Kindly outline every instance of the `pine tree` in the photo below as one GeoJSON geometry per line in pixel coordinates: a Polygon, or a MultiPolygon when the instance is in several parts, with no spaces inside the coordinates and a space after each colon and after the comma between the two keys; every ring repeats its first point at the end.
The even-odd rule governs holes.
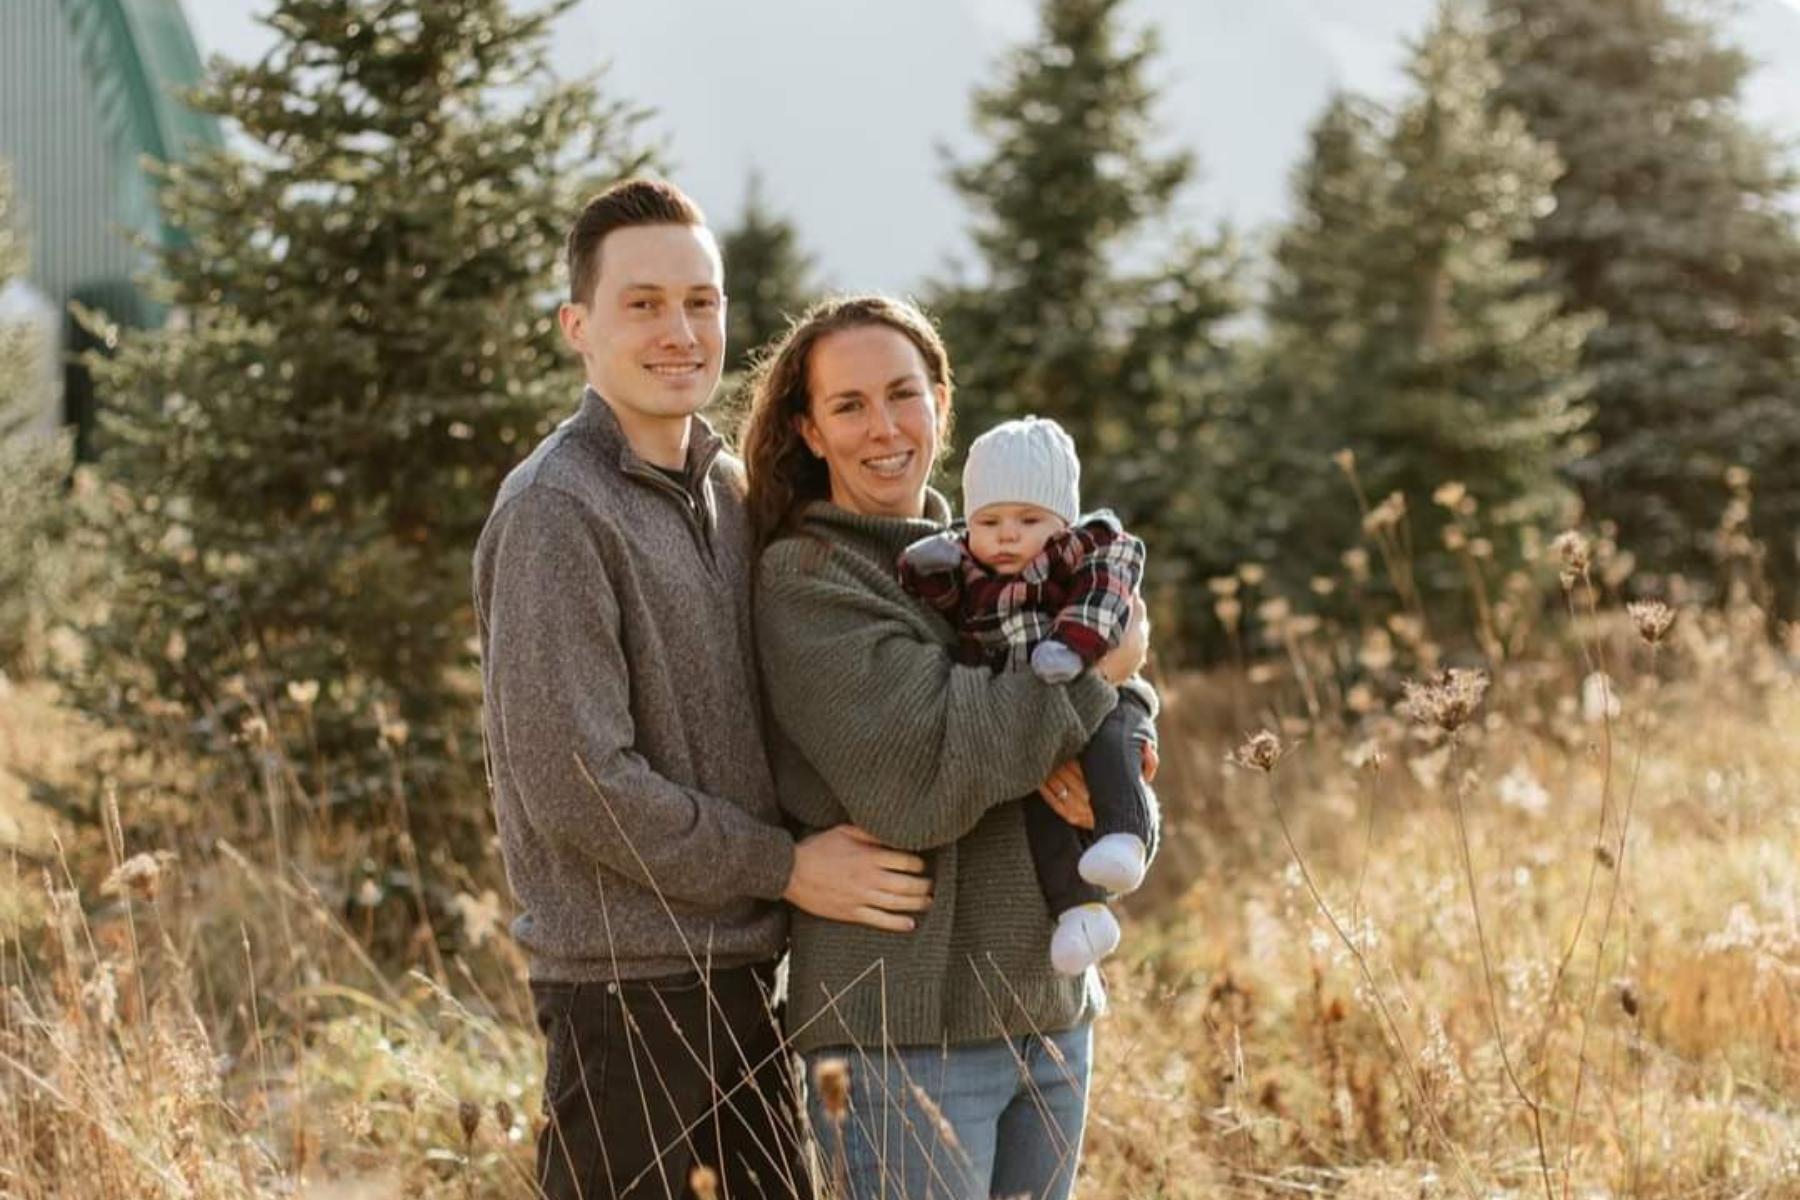
{"type": "Polygon", "coordinates": [[[1596,451],[1575,468],[1590,513],[1617,521],[1620,541],[1645,564],[1707,582],[1714,573],[1706,544],[1730,498],[1723,477],[1733,464],[1752,469],[1757,481],[1756,531],[1769,543],[1779,584],[1791,598],[1797,583],[1794,532],[1800,525],[1800,266],[1800,237],[1786,203],[1796,177],[1779,147],[1747,125],[1737,105],[1750,62],[1699,15],[1665,0],[1490,0],[1494,44],[1505,80],[1495,99],[1525,114],[1535,135],[1557,146],[1568,167],[1530,239],[1567,311],[1597,310],[1607,322],[1587,343],[1583,363],[1592,374],[1596,451]]]}
{"type": "Polygon", "coordinates": [[[804,309],[816,297],[812,260],[801,247],[799,235],[792,223],[773,210],[764,197],[761,176],[753,172],[749,178],[744,206],[737,223],[724,233],[720,242],[729,288],[727,339],[731,372],[746,372],[755,353],[786,327],[789,318],[804,309]]]}
{"type": "MultiPolygon", "coordinates": [[[[1313,133],[1313,157],[1296,179],[1299,216],[1280,242],[1271,308],[1272,388],[1284,406],[1279,418],[1313,454],[1312,478],[1328,478],[1327,455],[1348,448],[1371,501],[1402,492],[1412,515],[1415,582],[1429,594],[1461,589],[1467,565],[1439,545],[1449,513],[1429,502],[1441,484],[1462,484],[1461,512],[1481,508],[1491,532],[1552,518],[1563,496],[1556,472],[1576,448],[1572,438],[1584,417],[1576,358],[1591,321],[1559,314],[1556,300],[1530,288],[1543,269],[1514,249],[1547,199],[1559,166],[1552,151],[1531,139],[1520,116],[1490,106],[1497,76],[1471,12],[1446,3],[1409,64],[1413,93],[1386,126],[1376,158],[1370,119],[1349,102],[1332,105],[1313,133]]],[[[1342,489],[1334,503],[1315,487],[1311,556],[1319,562],[1356,541],[1359,514],[1342,489]]],[[[1496,554],[1516,558],[1516,539],[1499,539],[1496,554]]]]}
{"type": "MultiPolygon", "coordinates": [[[[0,320],[0,672],[16,673],[29,667],[31,644],[48,611],[51,547],[64,534],[69,514],[63,488],[71,465],[71,440],[65,435],[46,436],[40,428],[45,403],[42,358],[51,348],[34,344],[39,331],[0,320]]],[[[23,276],[26,264],[25,244],[17,227],[10,168],[0,162],[0,293],[23,276]]]]}
{"type": "Polygon", "coordinates": [[[1175,229],[1175,204],[1195,171],[1191,155],[1153,150],[1155,92],[1146,78],[1157,47],[1153,30],[1127,32],[1121,17],[1122,0],[1041,0],[1038,35],[1007,57],[996,85],[975,93],[975,128],[990,146],[984,158],[952,166],[950,181],[974,214],[973,240],[981,273],[937,286],[932,302],[956,357],[958,422],[966,442],[995,420],[1026,413],[1055,418],[1071,432],[1084,456],[1083,503],[1109,506],[1154,546],[1153,581],[1173,588],[1230,557],[1231,507],[1221,486],[1234,454],[1228,380],[1233,358],[1219,327],[1238,310],[1234,255],[1226,238],[1201,241],[1175,229]],[[1128,265],[1153,257],[1159,267],[1135,271],[1128,265]]]}
{"type": "Polygon", "coordinates": [[[280,42],[258,65],[221,67],[193,102],[239,126],[232,148],[164,172],[162,201],[182,241],[160,254],[166,294],[181,317],[159,333],[119,333],[117,356],[94,363],[104,404],[102,465],[114,516],[104,531],[120,571],[80,694],[84,706],[141,734],[176,727],[203,763],[249,765],[233,752],[247,727],[288,751],[311,795],[329,804],[389,793],[393,760],[403,761],[409,786],[429,800],[478,759],[467,563],[499,479],[573,396],[576,382],[552,336],[558,262],[578,183],[636,168],[631,111],[601,101],[594,83],[557,84],[546,62],[549,23],[571,0],[522,16],[501,0],[278,0],[268,19],[280,42]]]}

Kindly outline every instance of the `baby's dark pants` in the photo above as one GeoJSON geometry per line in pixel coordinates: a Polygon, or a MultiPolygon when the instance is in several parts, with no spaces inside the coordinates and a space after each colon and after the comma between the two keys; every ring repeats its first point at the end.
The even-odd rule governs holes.
{"type": "Polygon", "coordinates": [[[1027,835],[1041,889],[1053,918],[1080,904],[1104,901],[1108,893],[1082,879],[1077,868],[1080,857],[1096,838],[1115,833],[1132,833],[1143,841],[1148,853],[1155,854],[1161,818],[1152,792],[1142,777],[1142,746],[1156,738],[1149,710],[1132,693],[1122,692],[1118,703],[1083,749],[1080,760],[1090,794],[1096,822],[1092,834],[1076,829],[1061,819],[1037,793],[1024,801],[1027,835]]]}

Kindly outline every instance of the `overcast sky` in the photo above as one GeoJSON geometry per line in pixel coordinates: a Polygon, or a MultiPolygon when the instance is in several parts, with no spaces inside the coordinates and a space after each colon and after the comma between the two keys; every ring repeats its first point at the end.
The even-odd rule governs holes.
{"type": "MultiPolygon", "coordinates": [[[[1032,32],[1036,4],[1022,0],[582,0],[559,27],[554,56],[558,71],[573,75],[605,66],[608,92],[656,110],[649,132],[666,148],[670,176],[698,198],[717,227],[733,223],[751,169],[759,170],[774,206],[794,219],[830,284],[906,291],[943,270],[961,246],[965,214],[944,183],[939,146],[970,153],[969,95],[1008,46],[1032,32]]],[[[1421,31],[1435,0],[1134,0],[1126,12],[1159,25],[1165,48],[1154,69],[1169,139],[1199,153],[1203,177],[1185,200],[1181,218],[1207,227],[1223,217],[1253,229],[1282,215],[1288,173],[1303,148],[1304,131],[1335,85],[1391,97],[1399,87],[1405,40],[1421,31]]],[[[1749,90],[1750,113],[1792,138],[1800,138],[1800,0],[1751,0],[1735,34],[1765,63],[1749,90]]],[[[253,60],[268,47],[272,35],[254,19],[267,0],[183,0],[203,53],[253,60]]]]}

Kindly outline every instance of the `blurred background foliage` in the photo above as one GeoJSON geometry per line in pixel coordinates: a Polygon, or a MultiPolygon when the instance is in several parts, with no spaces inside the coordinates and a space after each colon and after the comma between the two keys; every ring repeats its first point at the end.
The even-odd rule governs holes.
{"type": "MultiPolygon", "coordinates": [[[[978,148],[943,167],[966,209],[973,256],[922,285],[955,357],[961,440],[1015,413],[1056,417],[1078,438],[1089,506],[1111,505],[1150,543],[1159,658],[1180,665],[1281,649],[1278,638],[1240,639],[1248,603],[1355,624],[1356,605],[1375,594],[1470,653],[1500,656],[1544,603],[1545,544],[1560,528],[1583,523],[1637,569],[1617,573],[1625,591],[1716,601],[1747,561],[1770,621],[1793,613],[1800,504],[1800,242],[1792,151],[1745,121],[1736,102],[1750,64],[1697,9],[1668,0],[1508,0],[1444,4],[1411,46],[1408,92],[1393,104],[1341,93],[1320,113],[1292,178],[1293,218],[1261,239],[1183,221],[1200,157],[1158,135],[1158,36],[1119,0],[1039,0],[1036,26],[969,100],[978,148]]],[[[482,793],[466,564],[498,479],[573,402],[577,375],[552,336],[562,232],[585,192],[656,163],[639,132],[645,112],[595,79],[559,81],[546,64],[551,23],[573,0],[527,10],[499,0],[277,0],[275,49],[256,64],[218,64],[190,102],[234,129],[227,145],[156,173],[166,220],[184,235],[159,253],[152,287],[176,319],[144,332],[87,312],[101,411],[92,457],[69,488],[66,445],[12,435],[5,446],[0,654],[13,674],[53,671],[71,702],[125,734],[119,754],[174,747],[207,767],[190,787],[257,780],[276,744],[318,812],[362,811],[404,786],[418,806],[482,793]],[[83,564],[72,596],[59,552],[83,564]]],[[[744,210],[718,222],[728,267],[733,373],[821,288],[805,236],[753,183],[744,210]]],[[[0,342],[5,413],[29,409],[27,347],[0,342]]],[[[480,837],[482,809],[464,803],[432,835],[480,837]]],[[[17,272],[16,234],[7,233],[0,270],[17,272]]]]}

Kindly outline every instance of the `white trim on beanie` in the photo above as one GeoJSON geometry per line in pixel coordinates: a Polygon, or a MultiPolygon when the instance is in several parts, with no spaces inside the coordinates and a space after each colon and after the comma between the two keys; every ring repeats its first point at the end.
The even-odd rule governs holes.
{"type": "Polygon", "coordinates": [[[1056,421],[1030,416],[1002,423],[983,433],[970,446],[963,472],[964,515],[971,517],[988,505],[1008,503],[1030,504],[1048,510],[1073,525],[1080,515],[1080,463],[1073,440],[1056,421]]]}

